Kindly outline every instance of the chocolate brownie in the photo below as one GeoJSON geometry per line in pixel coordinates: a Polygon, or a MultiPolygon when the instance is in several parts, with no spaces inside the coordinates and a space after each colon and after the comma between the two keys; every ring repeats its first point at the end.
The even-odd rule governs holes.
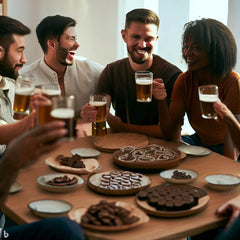
{"type": "Polygon", "coordinates": [[[60,164],[64,166],[68,166],[74,168],[84,168],[86,167],[84,163],[79,155],[74,155],[71,157],[65,157],[61,155],[57,157],[57,159],[60,163],[60,164]]]}
{"type": "Polygon", "coordinates": [[[135,216],[131,216],[131,215],[130,211],[122,207],[118,206],[117,206],[115,202],[108,202],[103,200],[98,203],[98,204],[90,206],[85,214],[82,216],[81,221],[82,224],[89,224],[101,226],[118,226],[130,224],[137,222],[139,218],[135,216]]]}
{"type": "Polygon", "coordinates": [[[169,185],[167,186],[158,186],[147,189],[142,190],[137,194],[137,198],[141,201],[145,201],[149,204],[148,205],[153,207],[157,210],[166,211],[176,211],[189,209],[198,204],[198,199],[206,195],[206,193],[195,187],[186,185],[169,185]]]}

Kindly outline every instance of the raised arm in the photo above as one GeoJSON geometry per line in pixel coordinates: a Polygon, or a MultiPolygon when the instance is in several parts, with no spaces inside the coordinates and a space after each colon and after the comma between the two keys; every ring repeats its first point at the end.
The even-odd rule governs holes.
{"type": "Polygon", "coordinates": [[[31,114],[23,119],[13,123],[2,125],[0,127],[0,144],[8,144],[10,141],[24,133],[26,131],[32,128],[34,125],[35,112],[32,112],[31,114]]]}
{"type": "Polygon", "coordinates": [[[159,80],[154,80],[153,85],[153,93],[154,97],[158,100],[159,116],[160,127],[162,132],[164,136],[167,140],[179,140],[180,138],[181,126],[182,124],[185,111],[184,110],[184,106],[182,102],[171,102],[169,108],[166,99],[166,92],[164,84],[162,80],[158,79],[159,80]]]}
{"type": "Polygon", "coordinates": [[[0,162],[0,208],[8,195],[9,188],[15,179],[20,169],[26,166],[35,162],[43,153],[47,153],[60,145],[61,143],[55,141],[57,140],[65,135],[67,131],[64,127],[64,122],[58,121],[54,121],[44,125],[36,128],[25,133],[11,142],[8,146],[6,151],[3,157],[0,162]]]}

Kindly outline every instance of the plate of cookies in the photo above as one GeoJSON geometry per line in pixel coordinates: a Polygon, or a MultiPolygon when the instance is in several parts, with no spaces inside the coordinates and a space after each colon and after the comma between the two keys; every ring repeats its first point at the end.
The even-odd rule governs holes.
{"type": "Polygon", "coordinates": [[[127,195],[134,194],[142,189],[143,189],[151,185],[151,179],[147,176],[140,173],[131,172],[129,171],[118,170],[114,170],[112,171],[103,172],[92,174],[88,179],[88,186],[93,190],[100,193],[110,195],[127,195]]]}
{"type": "Polygon", "coordinates": [[[50,174],[38,177],[37,180],[38,185],[45,190],[52,192],[61,193],[74,191],[81,187],[84,184],[85,180],[81,177],[77,175],[72,174],[59,173],[55,174],[50,174]]]}
{"type": "Polygon", "coordinates": [[[82,158],[78,155],[73,155],[69,157],[68,156],[58,155],[56,158],[52,157],[50,157],[44,161],[46,164],[56,170],[60,172],[78,174],[84,174],[93,173],[99,170],[100,166],[99,162],[96,159],[92,158],[88,158],[84,159],[82,158]]]}
{"type": "Polygon", "coordinates": [[[191,215],[201,211],[205,209],[209,201],[209,197],[207,193],[203,190],[199,188],[189,185],[181,185],[172,184],[168,185],[160,185],[146,189],[144,189],[138,192],[136,198],[137,205],[149,214],[151,215],[170,218],[173,217],[179,217],[191,215]]]}
{"type": "Polygon", "coordinates": [[[114,161],[119,165],[126,168],[131,169],[138,169],[142,170],[143,169],[151,170],[156,169],[166,169],[177,166],[180,162],[182,158],[186,157],[186,154],[182,154],[179,150],[168,147],[155,144],[151,144],[144,147],[138,148],[131,146],[124,147],[117,151],[113,155],[114,161]]]}
{"type": "Polygon", "coordinates": [[[84,228],[92,230],[105,231],[122,231],[136,227],[149,221],[149,218],[145,212],[138,208],[134,205],[119,201],[114,202],[110,202],[103,200],[98,203],[90,206],[74,209],[68,213],[68,217],[73,220],[80,224],[84,228]]]}
{"type": "Polygon", "coordinates": [[[191,183],[196,180],[199,175],[196,171],[188,169],[171,169],[163,171],[160,174],[161,177],[168,182],[178,184],[184,184],[191,183]]]}

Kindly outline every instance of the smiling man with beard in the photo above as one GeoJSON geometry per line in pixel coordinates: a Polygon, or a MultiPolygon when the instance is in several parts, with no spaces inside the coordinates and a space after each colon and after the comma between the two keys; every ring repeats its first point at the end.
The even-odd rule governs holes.
{"type": "MultiPolygon", "coordinates": [[[[107,119],[108,123],[113,131],[120,132],[136,132],[157,137],[162,137],[161,131],[158,125],[159,122],[157,100],[153,99],[148,103],[136,102],[136,95],[135,72],[138,71],[149,71],[153,73],[153,79],[162,79],[166,87],[168,95],[168,100],[170,103],[170,98],[173,86],[176,79],[181,72],[178,68],[157,55],[152,54],[158,38],[159,18],[153,11],[146,9],[135,9],[126,14],[126,18],[125,29],[121,30],[122,37],[127,46],[128,53],[129,57],[108,64],[101,74],[97,90],[99,92],[108,94],[109,106],[111,102],[115,111],[115,117],[110,113],[108,114],[107,119]]],[[[81,114],[86,121],[94,121],[96,114],[95,109],[87,104],[83,108],[81,114]]]]}
{"type": "MultiPolygon", "coordinates": [[[[17,122],[13,119],[13,106],[15,91],[15,81],[18,75],[18,70],[26,63],[26,59],[24,54],[25,44],[25,35],[30,34],[30,29],[17,20],[10,18],[6,16],[0,16],[0,125],[6,125],[0,127],[6,129],[6,134],[1,131],[0,142],[2,144],[8,144],[9,141],[18,136],[33,126],[34,113],[26,117],[22,120],[17,122]]],[[[0,145],[0,156],[4,151],[6,147],[5,145],[0,145]]]]}
{"type": "Polygon", "coordinates": [[[76,101],[75,108],[77,117],[83,105],[88,102],[90,93],[91,95],[96,89],[98,79],[103,68],[100,64],[94,62],[80,57],[75,56],[77,50],[79,46],[76,34],[76,22],[73,18],[57,15],[54,16],[49,16],[43,19],[36,28],[36,32],[39,42],[44,53],[44,58],[37,61],[23,68],[20,72],[22,75],[27,74],[34,77],[35,85],[52,84],[59,84],[60,86],[62,95],[74,95],[76,101]]]}

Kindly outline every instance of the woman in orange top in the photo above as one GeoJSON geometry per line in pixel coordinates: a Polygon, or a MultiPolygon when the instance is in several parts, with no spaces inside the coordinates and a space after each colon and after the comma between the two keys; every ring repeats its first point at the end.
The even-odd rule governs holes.
{"type": "Polygon", "coordinates": [[[240,77],[237,73],[232,71],[236,63],[236,58],[237,50],[235,40],[230,30],[225,25],[218,21],[213,19],[203,19],[190,22],[185,25],[185,30],[183,36],[182,54],[188,66],[188,71],[180,75],[175,83],[169,108],[166,103],[166,93],[164,85],[162,81],[154,81],[153,86],[153,93],[155,98],[159,100],[158,103],[160,115],[160,124],[162,131],[167,139],[172,139],[177,130],[183,122],[184,114],[186,113],[190,123],[195,132],[192,136],[182,136],[182,140],[192,145],[196,145],[206,147],[214,151],[237,160],[237,152],[233,144],[228,130],[225,124],[220,121],[211,120],[202,118],[198,93],[198,86],[213,84],[218,85],[219,91],[219,98],[230,110],[238,119],[240,111],[240,77]]]}

